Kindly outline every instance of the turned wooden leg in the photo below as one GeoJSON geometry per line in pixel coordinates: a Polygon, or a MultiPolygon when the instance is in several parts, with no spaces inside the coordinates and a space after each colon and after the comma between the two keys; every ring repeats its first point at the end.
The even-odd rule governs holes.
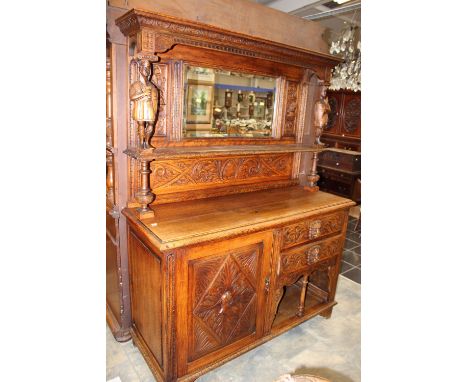
{"type": "Polygon", "coordinates": [[[149,175],[151,171],[149,167],[150,160],[140,160],[140,172],[141,186],[135,196],[137,200],[141,205],[141,207],[137,208],[138,215],[140,219],[154,217],[154,211],[149,208],[149,204],[155,199],[155,195],[151,192],[149,179],[150,179],[149,175]]]}
{"type": "Polygon", "coordinates": [[[295,314],[299,317],[301,317],[304,315],[305,305],[305,299],[307,290],[308,280],[308,275],[304,275],[302,279],[302,287],[301,291],[300,302],[298,308],[298,312],[295,314]]]}
{"type": "Polygon", "coordinates": [[[320,178],[317,171],[318,156],[318,152],[314,152],[312,158],[312,165],[310,174],[307,176],[308,184],[308,185],[304,187],[305,189],[309,191],[314,192],[319,190],[319,188],[317,185],[317,183],[320,178]]]}

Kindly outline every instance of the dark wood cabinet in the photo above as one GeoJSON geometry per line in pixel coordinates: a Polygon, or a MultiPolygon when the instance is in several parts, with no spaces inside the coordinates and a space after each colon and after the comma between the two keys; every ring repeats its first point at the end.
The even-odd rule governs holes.
{"type": "Polygon", "coordinates": [[[361,176],[361,153],[353,151],[340,149],[329,149],[319,154],[319,158],[318,171],[320,178],[318,183],[321,190],[333,193],[338,195],[347,197],[360,204],[361,199],[360,186],[359,180],[361,176]]]}
{"type": "Polygon", "coordinates": [[[327,147],[343,149],[347,150],[360,151],[361,123],[361,96],[360,92],[354,92],[345,90],[333,91],[328,90],[327,94],[331,110],[327,126],[324,130],[321,139],[323,143],[325,143],[327,147]]]}

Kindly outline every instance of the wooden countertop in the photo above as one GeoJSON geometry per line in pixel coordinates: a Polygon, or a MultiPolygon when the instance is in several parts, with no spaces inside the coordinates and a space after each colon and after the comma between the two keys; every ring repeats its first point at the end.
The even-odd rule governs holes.
{"type": "Polygon", "coordinates": [[[271,228],[279,224],[283,224],[296,219],[304,218],[340,208],[347,208],[356,204],[351,200],[324,192],[310,192],[299,186],[224,196],[207,199],[160,205],[154,207],[155,217],[139,221],[135,214],[135,209],[124,209],[123,213],[143,230],[154,235],[148,235],[153,244],[160,250],[165,250],[232,236],[271,228]]]}

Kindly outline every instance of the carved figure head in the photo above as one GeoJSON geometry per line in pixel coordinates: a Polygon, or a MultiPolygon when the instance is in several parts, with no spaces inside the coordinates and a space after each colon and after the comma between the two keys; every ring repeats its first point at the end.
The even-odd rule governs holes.
{"type": "Polygon", "coordinates": [[[139,69],[140,73],[146,78],[148,78],[151,74],[151,65],[150,61],[146,60],[144,60],[140,62],[139,69]]]}

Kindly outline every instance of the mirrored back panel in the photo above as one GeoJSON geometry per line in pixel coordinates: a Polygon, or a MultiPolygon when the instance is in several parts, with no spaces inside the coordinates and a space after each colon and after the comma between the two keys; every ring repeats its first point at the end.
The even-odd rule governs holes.
{"type": "Polygon", "coordinates": [[[274,113],[276,82],[276,78],[217,69],[184,65],[184,99],[183,138],[217,138],[221,137],[244,138],[267,138],[272,137],[272,125],[274,113]]]}

